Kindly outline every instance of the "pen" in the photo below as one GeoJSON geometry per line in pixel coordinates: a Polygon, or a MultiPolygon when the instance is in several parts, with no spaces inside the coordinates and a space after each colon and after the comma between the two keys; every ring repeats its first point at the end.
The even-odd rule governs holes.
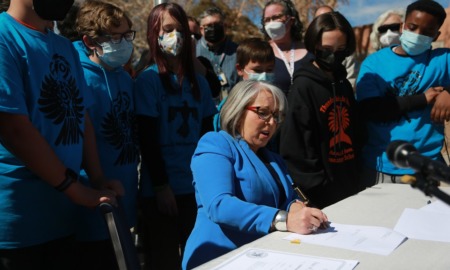
{"type": "Polygon", "coordinates": [[[308,205],[309,201],[309,200],[300,189],[295,183],[292,183],[292,186],[297,195],[301,198],[302,202],[306,205],[308,205]]]}

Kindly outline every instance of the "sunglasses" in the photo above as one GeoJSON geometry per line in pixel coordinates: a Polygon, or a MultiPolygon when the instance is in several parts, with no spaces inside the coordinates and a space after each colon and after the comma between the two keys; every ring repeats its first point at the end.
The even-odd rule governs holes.
{"type": "Polygon", "coordinates": [[[398,23],[392,23],[394,24],[380,25],[382,26],[378,27],[378,31],[381,35],[382,34],[388,31],[388,30],[395,31],[399,31],[400,29],[400,25],[402,24],[398,23]]]}

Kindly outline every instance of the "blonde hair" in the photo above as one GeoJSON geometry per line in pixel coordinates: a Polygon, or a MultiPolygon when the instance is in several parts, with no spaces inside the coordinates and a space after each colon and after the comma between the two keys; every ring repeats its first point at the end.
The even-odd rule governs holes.
{"type": "Polygon", "coordinates": [[[381,44],[379,40],[380,36],[378,29],[386,20],[388,18],[392,15],[399,15],[403,23],[405,12],[400,10],[387,10],[387,11],[381,14],[374,23],[372,29],[372,31],[370,35],[370,41],[373,51],[377,51],[377,50],[381,49],[381,44]]]}
{"type": "Polygon", "coordinates": [[[225,103],[220,111],[221,129],[235,137],[239,136],[239,131],[241,119],[246,110],[246,107],[253,102],[261,91],[268,91],[273,95],[275,104],[274,107],[278,109],[281,115],[284,115],[287,108],[287,100],[285,95],[281,89],[267,82],[251,80],[245,80],[236,84],[230,92],[225,103]]]}

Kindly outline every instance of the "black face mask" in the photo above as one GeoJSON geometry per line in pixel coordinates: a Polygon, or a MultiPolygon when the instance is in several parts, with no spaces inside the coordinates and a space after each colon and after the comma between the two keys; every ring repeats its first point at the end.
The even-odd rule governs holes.
{"type": "Polygon", "coordinates": [[[205,40],[211,43],[217,43],[223,40],[224,36],[225,38],[224,28],[222,24],[213,24],[213,25],[206,27],[204,31],[205,35],[205,40]]]}
{"type": "Polygon", "coordinates": [[[54,21],[59,21],[63,20],[68,12],[72,6],[75,0],[33,0],[34,9],[37,15],[41,18],[45,20],[54,21]]]}
{"type": "Polygon", "coordinates": [[[334,70],[334,69],[340,65],[342,65],[342,63],[346,56],[346,52],[342,50],[340,51],[333,52],[324,50],[318,50],[317,48],[316,53],[316,58],[315,60],[319,67],[324,70],[329,72],[334,70]]]}

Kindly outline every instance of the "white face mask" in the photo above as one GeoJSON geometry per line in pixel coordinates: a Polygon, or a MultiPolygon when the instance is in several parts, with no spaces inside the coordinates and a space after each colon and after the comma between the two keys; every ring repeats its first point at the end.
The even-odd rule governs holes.
{"type": "Polygon", "coordinates": [[[382,48],[383,47],[387,47],[394,44],[400,44],[400,33],[396,31],[392,31],[389,29],[384,33],[380,36],[379,40],[382,48]]]}
{"type": "Polygon", "coordinates": [[[103,54],[101,55],[96,51],[95,51],[100,60],[107,65],[112,68],[116,68],[125,64],[129,61],[133,50],[133,46],[132,42],[127,41],[123,38],[120,43],[116,44],[109,42],[104,42],[99,44],[102,48],[103,54]]]}
{"type": "Polygon", "coordinates": [[[275,41],[280,39],[284,37],[286,33],[286,23],[275,21],[271,21],[265,25],[265,30],[268,35],[270,38],[270,39],[275,41]]]}
{"type": "Polygon", "coordinates": [[[162,51],[166,53],[171,55],[176,56],[180,53],[183,43],[183,38],[181,33],[175,30],[169,33],[165,33],[163,36],[159,36],[158,41],[160,47],[162,51]]]}

